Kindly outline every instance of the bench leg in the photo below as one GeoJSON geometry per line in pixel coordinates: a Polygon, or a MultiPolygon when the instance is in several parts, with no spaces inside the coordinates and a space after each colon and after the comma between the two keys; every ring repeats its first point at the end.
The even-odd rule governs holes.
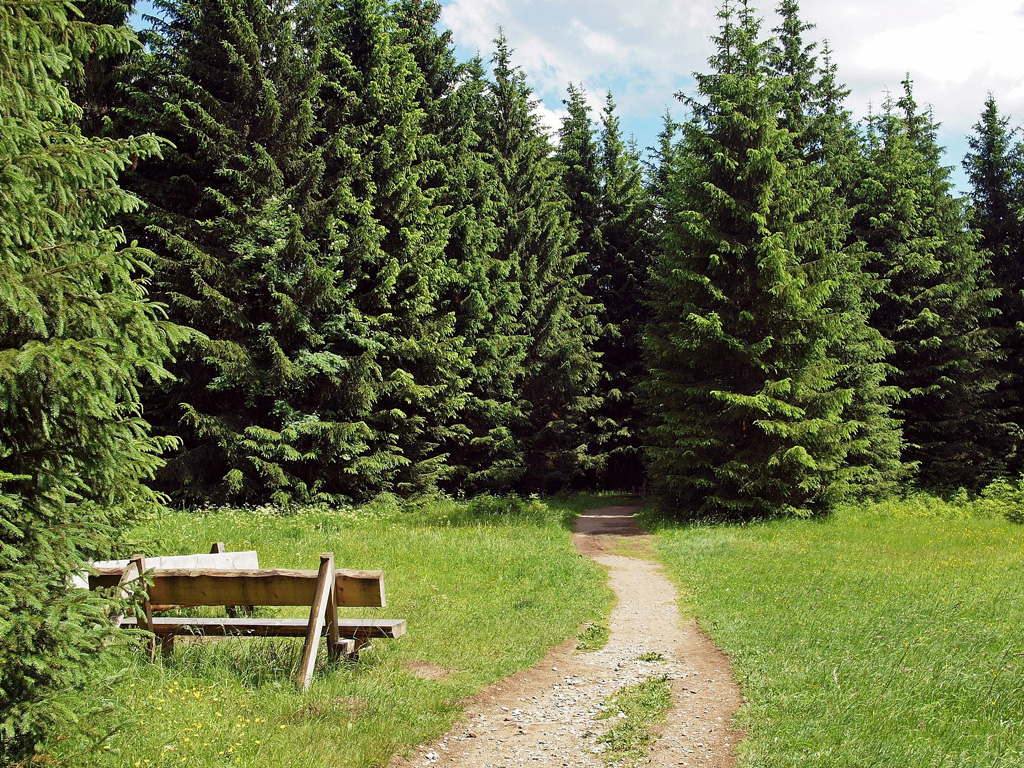
{"type": "Polygon", "coordinates": [[[357,658],[358,652],[354,643],[350,638],[340,638],[335,642],[328,641],[328,646],[329,658],[334,661],[343,656],[349,659],[357,658]]]}
{"type": "Polygon", "coordinates": [[[332,662],[337,660],[344,652],[344,648],[341,644],[335,645],[328,642],[328,659],[332,662]]]}
{"type": "Polygon", "coordinates": [[[166,660],[173,656],[175,641],[175,635],[170,635],[159,639],[160,650],[162,655],[166,660]]]}
{"type": "Polygon", "coordinates": [[[303,655],[296,681],[301,691],[307,689],[313,674],[318,648],[325,623],[329,603],[332,598],[335,578],[334,559],[332,553],[323,553],[307,628],[303,655]]]}

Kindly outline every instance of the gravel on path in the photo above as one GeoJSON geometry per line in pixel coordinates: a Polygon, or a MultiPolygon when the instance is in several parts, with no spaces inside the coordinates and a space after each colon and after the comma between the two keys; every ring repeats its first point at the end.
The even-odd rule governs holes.
{"type": "Polygon", "coordinates": [[[646,765],[730,768],[735,762],[734,746],[743,736],[732,728],[733,715],[743,701],[727,660],[692,620],[683,625],[677,608],[675,591],[657,563],[631,555],[649,549],[651,537],[640,529],[633,516],[636,507],[608,507],[589,511],[578,519],[574,535],[577,549],[609,569],[609,583],[618,600],[609,620],[610,640],[604,649],[594,652],[576,652],[576,639],[550,651],[542,663],[498,682],[465,702],[465,718],[439,741],[418,747],[409,758],[393,761],[392,768],[436,766],[450,768],[520,768],[527,766],[570,768],[602,768],[605,764],[599,739],[611,722],[600,718],[606,700],[618,690],[651,677],[667,676],[671,683],[673,704],[646,765]]]}

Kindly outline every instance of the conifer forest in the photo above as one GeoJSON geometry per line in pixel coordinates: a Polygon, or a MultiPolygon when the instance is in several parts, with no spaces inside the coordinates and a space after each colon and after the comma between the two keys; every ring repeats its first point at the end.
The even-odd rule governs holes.
{"type": "Polygon", "coordinates": [[[156,14],[133,32],[131,0],[0,0],[0,696],[0,763],[22,757],[54,718],[51,691],[74,684],[105,635],[95,620],[101,604],[64,587],[83,560],[109,554],[123,526],[153,506],[349,503],[389,494],[549,493],[569,489],[621,489],[645,493],[679,518],[738,520],[825,515],[843,500],[886,496],[909,486],[971,493],[1024,470],[1024,148],[1016,125],[985,92],[964,163],[971,186],[964,196],[953,187],[932,111],[917,103],[911,78],[866,116],[851,113],[839,63],[794,0],[780,0],[774,29],[748,0],[724,0],[712,56],[683,99],[688,118],[666,118],[655,147],[641,147],[621,130],[614,94],[594,113],[583,84],[567,84],[561,128],[547,134],[514,46],[498,29],[491,52],[461,61],[432,0],[158,0],[156,14]]]}

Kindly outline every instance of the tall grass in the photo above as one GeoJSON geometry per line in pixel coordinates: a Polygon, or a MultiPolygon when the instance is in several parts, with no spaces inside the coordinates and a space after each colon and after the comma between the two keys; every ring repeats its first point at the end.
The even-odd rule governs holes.
{"type": "Polygon", "coordinates": [[[732,659],[747,702],[738,723],[750,734],[741,747],[741,766],[821,768],[864,766],[950,768],[1024,766],[1024,529],[990,512],[993,500],[946,502],[926,497],[849,507],[825,521],[787,521],[741,526],[660,526],[660,550],[704,628],[732,659]]]}
{"type": "Polygon", "coordinates": [[[180,643],[172,658],[151,663],[137,648],[126,652],[120,675],[92,695],[108,704],[110,718],[93,724],[93,737],[112,732],[98,748],[71,736],[49,747],[48,757],[72,766],[199,766],[366,767],[386,764],[392,755],[443,732],[459,714],[459,699],[543,657],[545,649],[573,636],[584,622],[605,620],[611,599],[602,570],[572,548],[569,532],[574,513],[571,505],[491,498],[459,503],[441,498],[408,505],[387,497],[363,508],[307,510],[285,515],[274,509],[176,512],[152,519],[135,531],[124,551],[142,551],[150,555],[207,551],[212,541],[223,541],[232,550],[256,549],[263,567],[316,568],[320,551],[333,551],[339,567],[384,569],[388,606],[382,609],[352,609],[345,615],[375,615],[408,619],[408,634],[401,639],[376,641],[357,664],[320,662],[310,689],[300,694],[293,683],[302,641],[259,639],[180,643]]]}

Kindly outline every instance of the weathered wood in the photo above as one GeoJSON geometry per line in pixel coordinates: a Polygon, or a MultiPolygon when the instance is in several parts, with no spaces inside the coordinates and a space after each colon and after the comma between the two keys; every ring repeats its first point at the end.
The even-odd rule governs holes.
{"type": "Polygon", "coordinates": [[[365,643],[374,638],[388,638],[393,639],[403,636],[407,629],[407,621],[403,619],[339,619],[338,624],[339,632],[342,637],[354,638],[359,643],[365,643]]]}
{"type": "MultiPolygon", "coordinates": [[[[308,620],[304,618],[259,618],[243,617],[235,618],[213,617],[169,617],[153,616],[151,630],[159,637],[174,635],[199,635],[253,637],[304,637],[308,627],[308,620]]],[[[403,619],[350,619],[340,618],[337,623],[340,639],[378,639],[397,638],[406,634],[407,622],[403,619]]],[[[138,620],[128,616],[120,621],[121,628],[138,628],[138,620]]],[[[325,621],[324,634],[330,632],[325,621]]]]}
{"type": "MultiPolygon", "coordinates": [[[[119,586],[118,595],[122,600],[128,600],[131,596],[131,590],[126,587],[129,583],[138,579],[140,574],[136,565],[130,563],[122,572],[118,582],[115,586],[119,586]]],[[[119,624],[124,618],[123,613],[119,613],[112,617],[114,625],[119,624]]]]}
{"type": "MultiPolygon", "coordinates": [[[[285,638],[305,638],[308,628],[308,619],[230,618],[202,617],[154,617],[151,631],[166,644],[176,640],[202,637],[236,639],[276,637],[285,638]]],[[[353,655],[358,642],[355,637],[340,636],[335,645],[334,655],[353,655]]],[[[121,621],[120,628],[133,629],[138,627],[138,619],[126,618],[121,621]]],[[[325,621],[321,635],[327,637],[330,649],[329,628],[325,621]]],[[[390,637],[389,634],[379,633],[375,637],[390,637]]]]}
{"type": "Polygon", "coordinates": [[[383,572],[379,570],[366,570],[340,569],[336,572],[336,584],[337,606],[342,607],[386,607],[383,577],[383,572]]]}
{"type": "MultiPolygon", "coordinates": [[[[150,589],[150,598],[154,604],[183,606],[242,605],[294,606],[311,604],[316,587],[318,572],[311,570],[279,569],[161,569],[152,570],[153,583],[150,589]]],[[[382,572],[378,571],[347,571],[335,574],[336,598],[338,607],[382,607],[385,603],[382,572]]]]}
{"type": "Polygon", "coordinates": [[[324,630],[328,606],[335,590],[334,553],[323,553],[310,612],[302,659],[297,676],[297,680],[300,690],[306,690],[312,678],[319,646],[319,640],[324,630]]]}
{"type": "MultiPolygon", "coordinates": [[[[147,567],[155,569],[194,569],[199,568],[228,569],[260,569],[256,550],[249,551],[163,556],[147,558],[147,567]]],[[[99,561],[91,564],[96,573],[85,575],[77,575],[72,579],[75,586],[86,588],[111,587],[117,585],[124,569],[130,560],[114,560],[112,561],[99,561]]]]}
{"type": "MultiPolygon", "coordinates": [[[[382,570],[336,569],[336,599],[339,607],[386,607],[386,602],[382,570]]],[[[237,552],[215,552],[208,555],[203,554],[153,557],[147,559],[148,567],[157,570],[203,570],[210,569],[225,570],[230,569],[240,571],[260,569],[256,551],[237,552]]],[[[129,560],[119,561],[102,561],[92,564],[97,573],[89,575],[87,582],[83,577],[76,577],[76,584],[84,588],[111,587],[117,585],[129,560]]],[[[245,606],[259,605],[261,603],[252,603],[245,606]]]]}
{"type": "Polygon", "coordinates": [[[337,624],[338,618],[336,580],[332,578],[332,582],[326,609],[326,620],[328,643],[328,649],[329,659],[333,659],[337,657],[341,650],[340,645],[340,637],[337,624]]]}
{"type": "Polygon", "coordinates": [[[233,605],[310,606],[316,591],[318,571],[287,569],[206,569],[160,569],[151,571],[150,599],[155,603],[178,605],[183,607],[233,605]]]}
{"type": "MultiPolygon", "coordinates": [[[[225,609],[229,617],[234,617],[241,613],[244,615],[253,615],[256,606],[250,605],[240,607],[232,605],[226,605],[225,609]]],[[[226,547],[223,542],[216,542],[211,546],[210,555],[223,555],[227,553],[226,547]]],[[[258,560],[254,551],[251,564],[242,565],[237,563],[231,563],[230,567],[259,568],[258,560]]]]}
{"type": "Polygon", "coordinates": [[[119,626],[148,629],[151,634],[150,654],[155,657],[155,642],[159,640],[165,653],[171,654],[175,638],[189,635],[233,637],[258,636],[303,637],[305,641],[302,659],[295,679],[302,690],[308,687],[314,671],[320,638],[326,634],[328,650],[332,657],[342,654],[353,656],[371,639],[401,637],[405,632],[406,620],[338,619],[338,606],[380,607],[385,605],[382,571],[335,570],[333,553],[323,553],[319,570],[202,567],[153,567],[173,565],[187,557],[191,563],[212,562],[206,558],[221,558],[239,553],[226,553],[218,541],[210,555],[172,556],[180,559],[135,557],[124,565],[116,561],[110,569],[101,563],[97,580],[118,578],[115,584],[137,579],[142,573],[150,584],[143,597],[143,612],[138,618],[119,618],[119,626]],[[218,606],[223,605],[234,615],[233,606],[308,606],[310,611],[307,619],[262,619],[232,615],[227,618],[154,617],[153,610],[168,607],[218,606]]]}

